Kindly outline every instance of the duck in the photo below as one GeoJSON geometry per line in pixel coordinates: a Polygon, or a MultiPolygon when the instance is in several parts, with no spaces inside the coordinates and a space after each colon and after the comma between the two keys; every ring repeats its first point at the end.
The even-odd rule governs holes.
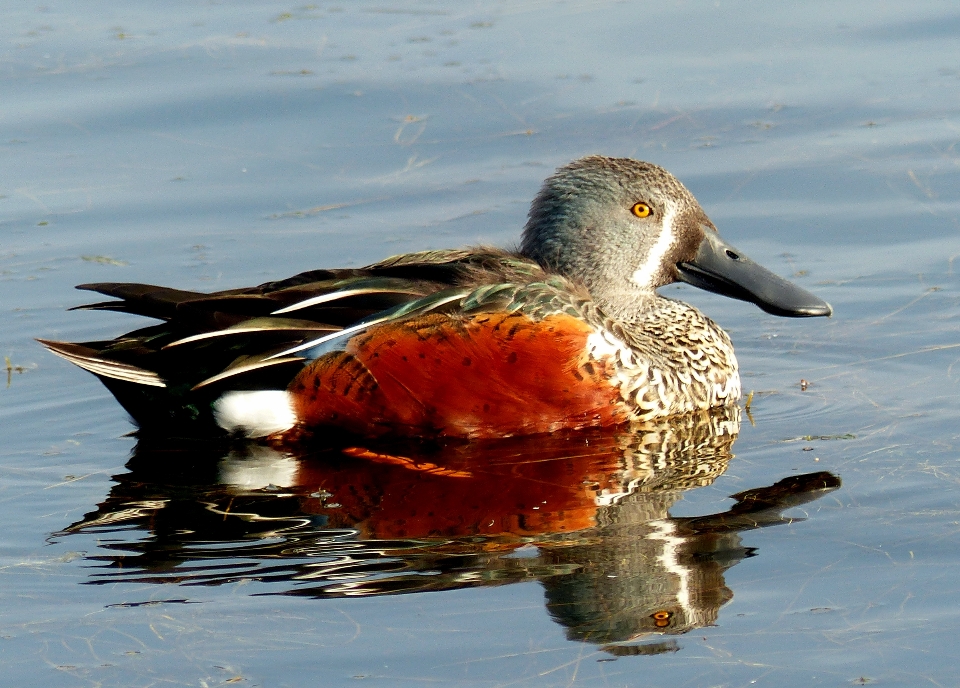
{"type": "Polygon", "coordinates": [[[663,167],[634,159],[591,155],[566,164],[546,179],[532,203],[519,245],[513,249],[485,247],[424,251],[393,256],[362,268],[319,269],[253,287],[206,293],[133,283],[92,283],[76,287],[112,298],[77,308],[131,313],[161,321],[110,340],[77,343],[39,339],[48,350],[96,375],[137,423],[140,433],[212,435],[284,441],[341,436],[368,438],[496,438],[621,425],[735,405],[742,395],[738,365],[729,336],[692,305],[658,294],[657,289],[678,281],[753,304],[770,314],[787,317],[831,316],[829,303],[767,270],[727,243],[688,189],[663,167]]]}

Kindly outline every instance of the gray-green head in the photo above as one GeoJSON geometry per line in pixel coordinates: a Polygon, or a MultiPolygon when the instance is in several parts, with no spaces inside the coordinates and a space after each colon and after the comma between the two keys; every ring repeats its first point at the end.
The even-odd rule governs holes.
{"type": "Polygon", "coordinates": [[[657,165],[632,159],[589,156],[567,164],[546,180],[532,204],[521,242],[522,254],[586,287],[593,297],[611,316],[627,320],[652,297],[656,288],[680,280],[738,299],[751,301],[772,314],[792,316],[830,315],[830,305],[762,268],[720,239],[717,230],[691,193],[673,175],[657,165]]]}

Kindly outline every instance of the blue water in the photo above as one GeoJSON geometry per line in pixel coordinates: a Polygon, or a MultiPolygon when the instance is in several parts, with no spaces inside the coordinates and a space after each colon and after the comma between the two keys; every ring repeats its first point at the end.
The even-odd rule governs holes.
{"type": "MultiPolygon", "coordinates": [[[[0,31],[0,349],[11,369],[0,373],[0,666],[9,685],[260,685],[667,686],[954,685],[960,627],[960,475],[956,410],[959,371],[960,105],[959,13],[944,3],[802,3],[786,6],[739,2],[524,2],[472,4],[441,2],[316,4],[72,3],[4,4],[0,31]],[[140,322],[118,313],[66,311],[90,299],[72,286],[92,281],[140,281],[208,291],[253,284],[318,267],[359,266],[398,252],[482,243],[511,246],[540,182],[560,164],[592,152],[643,158],[669,168],[692,190],[726,239],[756,260],[832,302],[834,318],[792,322],[685,286],[663,290],[700,307],[731,333],[752,400],[732,447],[698,488],[679,478],[597,512],[607,527],[559,536],[551,529],[476,542],[449,534],[409,554],[410,539],[373,526],[376,509],[359,521],[313,496],[325,458],[193,454],[168,466],[135,441],[123,410],[94,377],[43,351],[33,337],[80,341],[117,336],[140,322]],[[788,523],[727,533],[700,569],[643,548],[689,517],[722,514],[735,504],[728,496],[822,470],[839,477],[843,486],[784,509],[788,523]],[[566,608],[612,626],[651,618],[637,611],[654,589],[699,590],[713,594],[700,621],[659,636],[578,638],[566,608]],[[393,595],[344,595],[342,581],[397,585],[396,563],[417,568],[418,591],[393,595]],[[639,588],[587,576],[593,563],[616,567],[639,588]],[[348,575],[329,567],[349,550],[364,562],[348,575]]],[[[395,468],[374,474],[389,501],[395,468]]]]}

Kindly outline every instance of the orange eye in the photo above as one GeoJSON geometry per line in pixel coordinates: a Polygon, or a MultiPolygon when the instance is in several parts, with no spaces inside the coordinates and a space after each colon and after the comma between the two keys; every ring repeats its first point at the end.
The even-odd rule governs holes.
{"type": "Polygon", "coordinates": [[[651,615],[654,621],[654,625],[658,628],[663,628],[668,626],[673,615],[671,611],[661,610],[663,611],[658,611],[651,615]]]}
{"type": "Polygon", "coordinates": [[[647,217],[651,215],[652,211],[651,207],[647,204],[642,202],[638,202],[632,206],[631,211],[635,216],[639,218],[643,218],[647,217]]]}

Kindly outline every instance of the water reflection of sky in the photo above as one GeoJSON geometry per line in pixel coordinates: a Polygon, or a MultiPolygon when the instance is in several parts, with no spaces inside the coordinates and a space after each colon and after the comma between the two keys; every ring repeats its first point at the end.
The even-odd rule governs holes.
{"type": "MultiPolygon", "coordinates": [[[[678,3],[409,3],[142,5],[98,3],[5,6],[0,27],[0,353],[10,358],[9,383],[0,394],[3,549],[0,558],[2,668],[19,685],[133,684],[157,680],[297,684],[312,680],[341,686],[362,675],[386,684],[553,685],[841,684],[863,680],[906,685],[952,683],[957,628],[956,441],[958,196],[959,14],[941,4],[803,3],[788,6],[722,2],[678,3]],[[143,473],[122,411],[93,378],[41,353],[32,336],[85,340],[128,331],[132,321],[118,314],[63,311],[86,300],[72,285],[102,280],[139,280],[210,290],[259,282],[322,266],[360,265],[403,250],[516,240],[530,198],[553,167],[587,152],[632,155],[665,165],[689,185],[731,244],[831,301],[837,313],[830,321],[792,323],[690,288],[664,291],[697,304],[731,332],[754,402],[725,473],[671,504],[671,520],[727,513],[731,495],[822,470],[841,476],[843,488],[785,512],[806,521],[737,533],[754,557],[727,561],[715,624],[665,639],[660,651],[614,654],[574,639],[546,602],[544,580],[349,600],[248,594],[283,591],[248,577],[206,586],[100,581],[115,551],[102,538],[150,551],[160,567],[182,553],[188,525],[158,538],[148,515],[50,537],[127,501],[196,503],[232,482],[204,475],[211,467],[179,467],[191,480],[143,473]]],[[[236,547],[241,530],[206,532],[210,549],[236,547]]],[[[512,570],[542,564],[543,549],[519,549],[512,570]]],[[[548,556],[583,562],[561,547],[548,556]]]]}

